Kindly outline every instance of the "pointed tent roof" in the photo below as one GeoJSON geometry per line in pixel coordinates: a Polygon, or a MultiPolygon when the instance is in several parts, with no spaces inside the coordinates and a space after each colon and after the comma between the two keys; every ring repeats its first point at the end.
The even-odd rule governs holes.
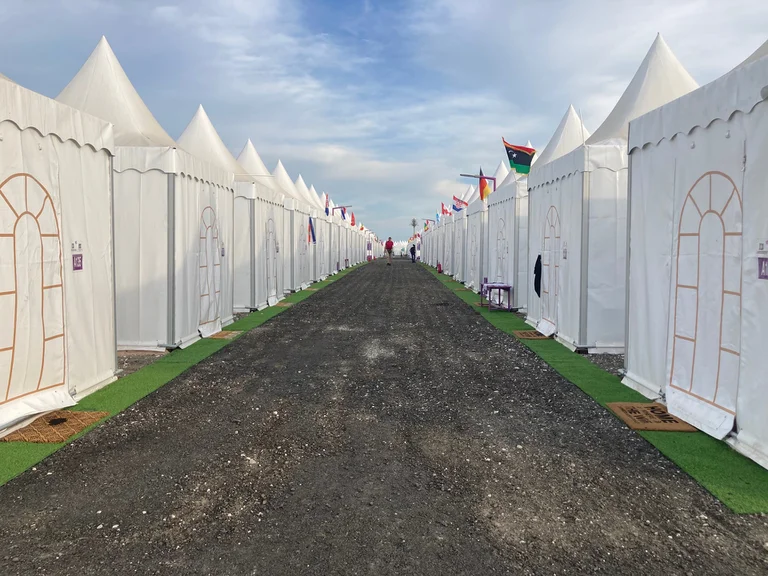
{"type": "Polygon", "coordinates": [[[291,197],[305,204],[306,202],[299,193],[281,161],[279,159],[278,162],[272,173],[275,179],[275,182],[291,197]]]}
{"type": "MultiPolygon", "coordinates": [[[[531,163],[531,165],[535,164],[538,160],[540,155],[545,151],[546,151],[546,146],[545,149],[540,152],[538,151],[537,150],[537,154],[535,154],[531,163]]],[[[533,145],[530,140],[528,140],[526,146],[526,147],[531,148],[533,148],[533,145]]]]}
{"type": "Polygon", "coordinates": [[[764,57],[768,56],[768,41],[766,41],[754,52],[746,59],[737,66],[734,70],[743,67],[764,57]]]}
{"type": "Polygon", "coordinates": [[[519,175],[514,171],[510,171],[503,181],[497,183],[497,190],[503,187],[516,182],[519,175]]]}
{"type": "Polygon", "coordinates": [[[311,195],[309,189],[304,181],[302,176],[300,174],[296,180],[294,184],[301,197],[312,207],[318,207],[319,203],[316,197],[311,195]]]}
{"type": "Polygon", "coordinates": [[[536,157],[541,166],[546,164],[569,153],[573,150],[582,145],[590,136],[590,134],[572,105],[570,105],[557,128],[540,156],[536,157]]]}
{"type": "Polygon", "coordinates": [[[248,175],[243,167],[238,163],[222,141],[202,105],[200,105],[193,117],[181,135],[178,140],[178,145],[191,154],[220,167],[235,175],[235,181],[255,182],[256,180],[248,175]]]}
{"type": "Polygon", "coordinates": [[[318,206],[324,210],[325,206],[324,203],[324,199],[323,199],[321,194],[317,192],[314,186],[315,185],[311,185],[309,191],[310,191],[310,195],[314,195],[314,197],[318,199],[317,200],[318,206]]]}
{"type": "Polygon", "coordinates": [[[468,205],[479,199],[479,186],[473,186],[473,191],[472,193],[465,201],[468,205]]]}
{"type": "Polygon", "coordinates": [[[659,33],[630,83],[612,111],[601,125],[586,142],[592,144],[615,138],[627,139],[629,122],[654,109],[696,89],[698,85],[675,56],[659,33]]]}
{"type": "Polygon", "coordinates": [[[474,192],[475,188],[473,185],[469,185],[467,189],[462,195],[460,199],[466,202],[467,202],[468,198],[471,197],[474,192]]]}
{"type": "Polygon", "coordinates": [[[102,37],[95,49],[76,75],[57,97],[58,101],[114,124],[115,144],[119,146],[152,146],[175,147],[175,143],[151,113],[131,83],[106,39],[102,37]]]}
{"type": "MultiPolygon", "coordinates": [[[[248,174],[253,180],[264,185],[272,190],[275,194],[284,196],[285,192],[279,187],[259,156],[251,140],[249,138],[237,159],[244,172],[248,174]]],[[[283,199],[275,198],[278,202],[283,199]]]]}
{"type": "Polygon", "coordinates": [[[496,170],[494,176],[496,179],[496,186],[498,187],[501,183],[507,176],[509,174],[510,170],[505,162],[501,161],[496,170]]]}

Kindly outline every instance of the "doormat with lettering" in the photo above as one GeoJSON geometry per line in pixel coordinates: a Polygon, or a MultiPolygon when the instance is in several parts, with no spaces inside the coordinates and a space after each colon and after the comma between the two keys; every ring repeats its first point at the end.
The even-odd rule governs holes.
{"type": "Polygon", "coordinates": [[[522,330],[520,331],[514,331],[513,333],[518,339],[531,340],[546,340],[551,338],[544,335],[535,330],[522,330]]]}
{"type": "Polygon", "coordinates": [[[696,428],[669,413],[664,405],[656,403],[615,402],[606,404],[613,412],[633,430],[656,431],[697,432],[696,428]]]}
{"type": "Polygon", "coordinates": [[[5,442],[57,443],[62,443],[79,432],[108,416],[110,412],[71,411],[67,410],[60,410],[41,416],[25,427],[19,429],[0,439],[5,442]]]}
{"type": "Polygon", "coordinates": [[[216,339],[221,339],[230,340],[234,338],[242,333],[242,331],[229,331],[223,330],[210,336],[207,338],[216,339]]]}

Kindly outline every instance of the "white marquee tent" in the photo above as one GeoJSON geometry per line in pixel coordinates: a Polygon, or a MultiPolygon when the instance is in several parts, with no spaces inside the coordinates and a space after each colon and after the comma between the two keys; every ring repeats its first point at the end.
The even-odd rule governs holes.
{"type": "MultiPolygon", "coordinates": [[[[529,203],[530,197],[528,191],[530,176],[524,179],[520,178],[516,183],[516,193],[520,203],[518,210],[520,229],[525,228],[526,238],[519,237],[518,252],[519,263],[518,286],[516,306],[527,310],[528,317],[540,318],[541,298],[534,292],[534,270],[539,251],[534,244],[530,247],[532,229],[527,225],[530,211],[529,203]]],[[[539,169],[582,146],[590,135],[579,116],[571,104],[564,115],[541,155],[534,158],[534,165],[531,172],[539,169]]],[[[504,195],[499,201],[504,201],[506,196],[512,193],[505,190],[504,195]]]]}
{"type": "Polygon", "coordinates": [[[254,205],[254,213],[251,222],[253,252],[256,259],[252,279],[254,284],[255,308],[260,309],[272,305],[283,299],[286,289],[283,260],[285,252],[281,250],[285,217],[284,201],[286,194],[277,184],[258,154],[250,139],[246,143],[237,160],[247,174],[271,188],[275,198],[274,202],[259,203],[258,210],[254,205]],[[263,267],[259,262],[264,261],[263,267]]]}
{"type": "Polygon", "coordinates": [[[308,241],[308,247],[310,254],[310,270],[309,272],[310,282],[318,282],[321,278],[320,268],[318,265],[317,232],[319,215],[324,213],[319,206],[320,202],[316,195],[307,186],[302,176],[299,174],[294,184],[301,197],[306,199],[309,207],[311,226],[309,220],[307,223],[307,228],[306,232],[308,241]],[[315,229],[314,241],[311,233],[315,229]]]}
{"type": "Polygon", "coordinates": [[[652,398],[664,397],[670,411],[717,438],[727,438],[734,447],[768,468],[768,405],[765,382],[768,360],[765,350],[768,332],[760,311],[768,308],[768,196],[765,191],[768,174],[768,57],[752,59],[721,78],[630,123],[630,214],[626,372],[625,383],[652,398]]]}
{"type": "Polygon", "coordinates": [[[243,312],[266,307],[266,256],[260,248],[263,241],[263,228],[264,216],[269,210],[269,206],[282,206],[282,194],[273,191],[271,180],[258,173],[251,174],[237,161],[221,139],[209,118],[201,106],[187,129],[178,140],[179,145],[197,157],[208,161],[234,175],[234,195],[231,211],[233,233],[230,241],[226,242],[230,247],[227,262],[231,263],[232,299],[234,311],[243,312]]]}
{"type": "MultiPolygon", "coordinates": [[[[508,174],[488,200],[489,254],[489,281],[507,284],[513,286],[511,306],[515,309],[525,309],[527,305],[528,277],[528,202],[527,175],[520,175],[513,171],[508,174]]],[[[506,295],[502,299],[506,303],[506,295]]],[[[537,161],[535,156],[533,162],[537,161]]]]}
{"type": "MultiPolygon", "coordinates": [[[[210,311],[206,314],[210,319],[217,315],[219,319],[218,325],[214,322],[209,329],[200,332],[204,336],[233,322],[234,318],[234,189],[236,177],[244,177],[228,170],[242,170],[235,161],[226,172],[232,175],[232,180],[227,188],[214,189],[206,205],[201,211],[199,240],[201,244],[200,255],[201,297],[204,315],[206,306],[210,311]],[[211,309],[217,309],[216,315],[211,309]],[[207,301],[204,292],[208,293],[207,301]]],[[[196,157],[219,167],[218,161],[224,162],[223,153],[215,148],[222,143],[202,105],[200,105],[187,126],[178,139],[178,144],[196,157]]]]}
{"type": "MultiPolygon", "coordinates": [[[[627,135],[629,121],[696,88],[696,84],[659,35],[656,39],[626,90],[602,125],[577,149],[544,165],[538,164],[529,176],[529,262],[534,263],[541,254],[541,305],[528,306],[528,321],[545,335],[555,334],[560,341],[571,348],[593,351],[622,352],[624,347],[624,326],[626,259],[627,135]]],[[[537,298],[532,290],[529,299],[537,298]]]]}
{"type": "Polygon", "coordinates": [[[315,246],[316,262],[316,268],[318,272],[318,280],[323,280],[331,274],[331,237],[332,225],[330,217],[325,214],[324,195],[319,195],[312,184],[309,192],[319,198],[319,202],[320,210],[315,221],[316,247],[315,246]]]}
{"type": "Polygon", "coordinates": [[[466,240],[467,246],[464,277],[466,287],[479,292],[484,278],[483,273],[487,268],[484,264],[486,263],[488,250],[486,229],[487,223],[487,203],[478,198],[467,206],[467,229],[466,240]]]}
{"type": "Polygon", "coordinates": [[[106,122],[28,90],[8,80],[0,79],[0,251],[0,435],[30,416],[75,404],[75,399],[112,381],[116,373],[112,204],[110,186],[114,128],[106,122]]]}
{"type": "Polygon", "coordinates": [[[117,304],[116,320],[118,345],[125,348],[154,348],[185,346],[204,336],[220,331],[222,306],[216,294],[222,287],[211,283],[206,262],[218,262],[220,252],[214,244],[219,198],[232,197],[233,175],[180,149],[155,119],[132,85],[106,40],[103,38],[78,73],[56,99],[114,124],[116,151],[113,166],[114,191],[115,273],[117,304]]]}
{"type": "Polygon", "coordinates": [[[284,201],[286,212],[284,225],[283,244],[284,248],[287,252],[283,259],[285,277],[288,281],[287,286],[290,291],[298,291],[306,288],[311,281],[311,254],[307,235],[307,231],[311,214],[309,200],[303,197],[294,184],[281,161],[279,160],[273,172],[276,184],[289,194],[284,201]]]}
{"type": "MultiPolygon", "coordinates": [[[[455,237],[454,244],[454,254],[453,259],[454,263],[453,270],[453,278],[459,282],[464,282],[466,269],[467,241],[467,207],[453,214],[454,224],[454,233],[455,237]]],[[[474,193],[475,187],[470,185],[460,198],[464,201],[474,193]]]]}

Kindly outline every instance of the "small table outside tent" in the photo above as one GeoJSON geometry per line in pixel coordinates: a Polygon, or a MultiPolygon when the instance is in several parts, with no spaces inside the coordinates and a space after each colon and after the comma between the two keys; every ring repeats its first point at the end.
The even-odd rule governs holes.
{"type": "Polygon", "coordinates": [[[480,298],[481,307],[483,304],[483,298],[487,298],[489,311],[496,310],[512,311],[512,285],[496,282],[483,282],[481,285],[480,298]],[[506,293],[507,299],[505,304],[502,297],[502,293],[506,293]],[[497,295],[496,301],[494,303],[493,292],[496,291],[497,295]]]}

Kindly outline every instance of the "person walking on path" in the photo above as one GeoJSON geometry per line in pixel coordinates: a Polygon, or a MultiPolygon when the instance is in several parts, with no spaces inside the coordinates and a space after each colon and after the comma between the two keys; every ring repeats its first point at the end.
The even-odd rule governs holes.
{"type": "Polygon", "coordinates": [[[410,251],[412,263],[415,263],[416,261],[416,248],[415,244],[410,246],[410,251]]]}
{"type": "Polygon", "coordinates": [[[385,244],[385,252],[386,250],[388,260],[387,264],[389,267],[392,263],[393,251],[394,243],[391,237],[389,237],[385,244]]]}

